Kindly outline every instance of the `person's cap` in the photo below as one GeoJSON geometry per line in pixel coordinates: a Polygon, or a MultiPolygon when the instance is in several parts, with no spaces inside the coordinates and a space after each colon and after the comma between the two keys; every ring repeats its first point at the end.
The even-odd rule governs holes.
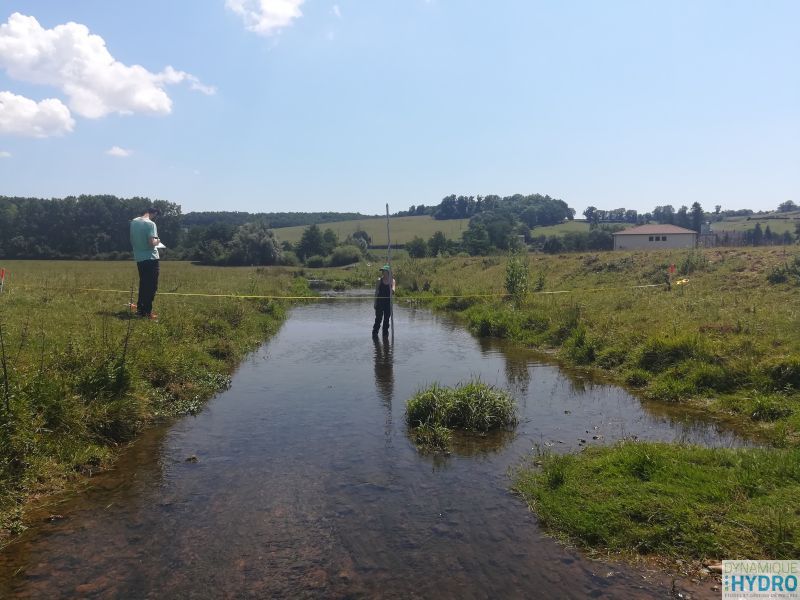
{"type": "Polygon", "coordinates": [[[390,265],[386,264],[382,266],[380,270],[383,271],[390,271],[391,269],[390,265]]]}

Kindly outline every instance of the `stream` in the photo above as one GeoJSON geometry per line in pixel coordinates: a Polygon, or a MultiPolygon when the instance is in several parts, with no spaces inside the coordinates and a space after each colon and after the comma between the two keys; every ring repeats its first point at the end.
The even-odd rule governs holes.
{"type": "MultiPolygon", "coordinates": [[[[743,442],[715,423],[635,398],[621,388],[593,381],[587,375],[565,371],[524,349],[476,337],[448,318],[420,308],[396,307],[394,338],[371,339],[371,301],[332,299],[294,308],[280,332],[239,366],[230,388],[212,399],[199,415],[148,430],[124,452],[113,469],[92,479],[83,489],[57,499],[45,509],[38,521],[0,554],[0,598],[628,598],[665,598],[672,582],[667,575],[589,559],[545,536],[524,502],[510,492],[509,472],[537,447],[566,452],[627,437],[729,447],[743,442]],[[404,420],[405,401],[427,383],[453,385],[473,377],[509,390],[518,402],[520,422],[513,433],[459,439],[450,456],[419,454],[409,437],[404,420]]],[[[693,594],[711,592],[682,581],[693,594]]]]}

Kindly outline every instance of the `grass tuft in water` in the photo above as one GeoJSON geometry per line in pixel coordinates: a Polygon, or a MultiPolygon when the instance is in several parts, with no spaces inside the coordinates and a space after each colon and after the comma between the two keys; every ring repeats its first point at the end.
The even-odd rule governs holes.
{"type": "Polygon", "coordinates": [[[511,427],[517,423],[515,403],[507,392],[495,388],[477,380],[458,385],[454,389],[435,384],[415,394],[407,403],[406,418],[418,447],[425,450],[447,450],[453,430],[458,430],[483,434],[496,429],[511,427]]]}

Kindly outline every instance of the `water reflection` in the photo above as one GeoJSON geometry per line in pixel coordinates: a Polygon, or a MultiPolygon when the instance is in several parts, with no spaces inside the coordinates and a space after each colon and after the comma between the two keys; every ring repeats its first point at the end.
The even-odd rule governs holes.
{"type": "Polygon", "coordinates": [[[373,335],[374,353],[375,382],[378,393],[389,410],[391,409],[392,397],[394,385],[392,343],[389,337],[385,336],[381,337],[373,335]]]}

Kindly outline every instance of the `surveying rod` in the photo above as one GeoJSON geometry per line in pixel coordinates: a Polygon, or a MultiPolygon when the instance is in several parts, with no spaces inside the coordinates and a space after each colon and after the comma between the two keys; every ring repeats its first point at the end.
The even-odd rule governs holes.
{"type": "Polygon", "coordinates": [[[391,262],[391,247],[389,221],[389,206],[387,202],[386,207],[387,233],[387,263],[389,266],[390,283],[389,284],[389,297],[390,319],[392,338],[394,337],[393,308],[393,281],[394,283],[393,272],[391,262]]]}

